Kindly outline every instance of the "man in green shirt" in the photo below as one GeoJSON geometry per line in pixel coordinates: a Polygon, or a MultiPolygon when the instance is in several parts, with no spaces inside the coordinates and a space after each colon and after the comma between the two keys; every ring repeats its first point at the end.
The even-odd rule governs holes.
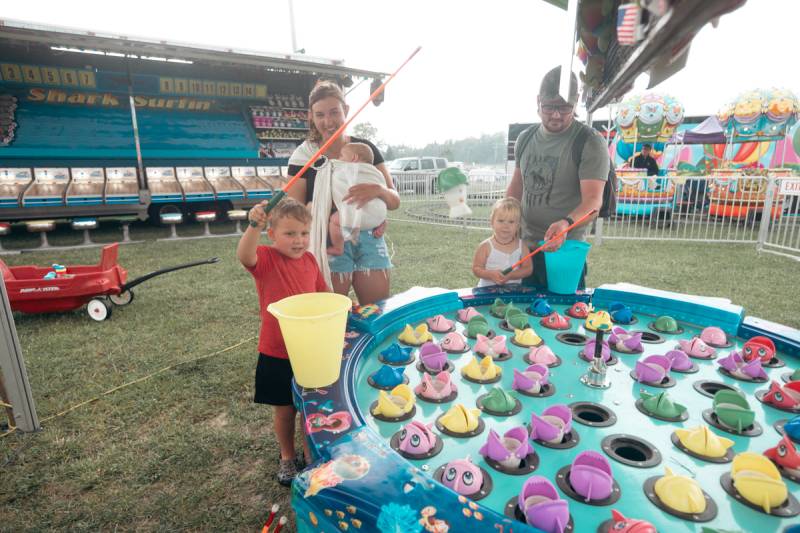
{"type": "MultiPolygon", "coordinates": [[[[575,121],[575,108],[578,98],[576,77],[572,73],[568,101],[559,96],[560,67],[556,67],[546,74],[541,83],[537,102],[541,125],[535,125],[520,133],[515,146],[515,170],[505,195],[519,199],[522,205],[522,237],[531,249],[538,247],[539,241],[548,239],[567,228],[574,221],[593,209],[600,209],[603,199],[603,191],[608,178],[610,162],[606,144],[602,137],[590,127],[575,121]]],[[[527,285],[547,287],[546,271],[543,254],[537,254],[534,258],[533,275],[522,282],[527,285]]],[[[566,238],[573,240],[583,240],[586,229],[591,220],[570,231],[566,238]]],[[[547,251],[556,251],[565,241],[563,237],[548,246],[547,251]]],[[[579,287],[586,286],[583,275],[579,287]]]]}

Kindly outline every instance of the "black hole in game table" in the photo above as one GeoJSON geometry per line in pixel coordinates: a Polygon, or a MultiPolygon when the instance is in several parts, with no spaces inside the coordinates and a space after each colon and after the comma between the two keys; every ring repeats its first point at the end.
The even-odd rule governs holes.
{"type": "Polygon", "coordinates": [[[655,466],[661,462],[661,454],[653,445],[644,440],[632,435],[616,434],[604,438],[601,444],[604,452],[611,458],[626,465],[641,468],[647,468],[655,466]]]}
{"type": "Polygon", "coordinates": [[[643,331],[642,334],[641,341],[645,343],[662,343],[666,340],[660,335],[656,333],[647,331],[643,331]]]}
{"type": "Polygon", "coordinates": [[[556,338],[560,341],[566,344],[572,345],[579,346],[585,345],[588,339],[588,337],[584,335],[576,333],[561,333],[556,335],[556,338]]]}
{"type": "Polygon", "coordinates": [[[701,394],[713,398],[715,394],[721,390],[728,390],[737,391],[736,388],[721,382],[703,380],[695,383],[694,386],[695,390],[701,394]]]}

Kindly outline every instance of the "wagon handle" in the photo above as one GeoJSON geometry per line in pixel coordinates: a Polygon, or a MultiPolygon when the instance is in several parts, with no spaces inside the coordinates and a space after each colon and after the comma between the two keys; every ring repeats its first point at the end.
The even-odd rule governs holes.
{"type": "Polygon", "coordinates": [[[179,265],[158,270],[147,274],[130,281],[120,286],[120,294],[154,277],[174,271],[206,264],[213,264],[221,261],[217,256],[212,258],[193,262],[179,265]]]}

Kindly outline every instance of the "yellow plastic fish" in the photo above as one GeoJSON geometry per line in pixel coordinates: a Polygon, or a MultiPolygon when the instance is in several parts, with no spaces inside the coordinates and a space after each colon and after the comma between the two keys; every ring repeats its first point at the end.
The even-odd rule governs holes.
{"type": "Polygon", "coordinates": [[[731,475],[735,487],[741,496],[753,504],[762,507],[765,513],[769,513],[770,509],[782,505],[788,495],[788,489],[777,468],[767,457],[751,452],[744,452],[737,455],[732,462],[731,475]]]}
{"type": "Polygon", "coordinates": [[[415,398],[410,387],[405,384],[401,384],[392,389],[389,394],[385,391],[379,391],[379,397],[375,408],[372,413],[374,415],[380,415],[389,418],[395,418],[400,417],[410,412],[413,408],[415,404],[415,398]]]}
{"type": "Polygon", "coordinates": [[[434,340],[430,332],[426,323],[423,323],[414,328],[410,324],[406,324],[405,328],[398,338],[402,342],[412,345],[417,346],[421,345],[426,342],[434,340]]]}
{"type": "Polygon", "coordinates": [[[733,446],[734,441],[717,435],[706,426],[697,426],[689,429],[679,429],[675,430],[675,434],[682,444],[689,450],[699,455],[706,457],[719,458],[725,456],[729,448],[733,446]]]}
{"type": "Polygon", "coordinates": [[[490,356],[483,357],[479,363],[477,358],[473,356],[469,363],[464,367],[462,369],[462,375],[471,379],[480,381],[493,379],[502,374],[502,369],[496,364],[490,356]]]}
{"type": "Polygon", "coordinates": [[[447,429],[455,433],[466,433],[476,430],[479,424],[480,410],[476,408],[468,409],[462,404],[456,404],[446,413],[440,417],[439,422],[447,429]]]}
{"type": "Polygon", "coordinates": [[[513,330],[515,331],[514,340],[517,344],[529,347],[534,346],[541,344],[542,340],[541,339],[532,328],[526,328],[522,330],[518,329],[513,330]]]}
{"type": "Polygon", "coordinates": [[[665,475],[657,480],[654,487],[655,492],[659,499],[668,507],[677,511],[688,514],[702,514],[706,509],[707,504],[702,490],[697,481],[686,476],[675,475],[669,467],[665,467],[665,475]]]}
{"type": "Polygon", "coordinates": [[[612,322],[610,314],[605,311],[597,311],[595,312],[591,312],[587,317],[585,321],[585,328],[592,331],[602,330],[605,331],[610,331],[612,327],[612,322]]]}

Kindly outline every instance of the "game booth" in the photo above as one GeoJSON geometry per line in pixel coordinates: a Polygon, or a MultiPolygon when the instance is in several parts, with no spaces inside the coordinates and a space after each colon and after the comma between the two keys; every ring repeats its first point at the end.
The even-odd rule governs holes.
{"type": "Polygon", "coordinates": [[[377,305],[355,308],[349,317],[341,358],[335,352],[329,378],[314,382],[325,363],[325,306],[314,305],[315,336],[303,335],[315,365],[306,387],[295,385],[295,406],[301,411],[317,462],[300,474],[292,489],[299,531],[602,531],[698,531],[703,524],[715,531],[777,531],[800,522],[800,456],[795,449],[800,436],[800,332],[747,315],[744,309],[722,298],[689,296],[620,283],[568,294],[522,289],[466,289],[458,291],[417,287],[377,305]]]}
{"type": "Polygon", "coordinates": [[[307,96],[318,78],[333,79],[347,87],[360,78],[380,79],[384,74],[346,67],[338,60],[228,49],[109,35],[76,29],[51,27],[10,20],[0,20],[0,166],[0,221],[96,219],[128,216],[143,219],[177,215],[226,217],[228,212],[247,208],[269,197],[285,182],[284,168],[292,152],[308,136],[307,96]]]}

